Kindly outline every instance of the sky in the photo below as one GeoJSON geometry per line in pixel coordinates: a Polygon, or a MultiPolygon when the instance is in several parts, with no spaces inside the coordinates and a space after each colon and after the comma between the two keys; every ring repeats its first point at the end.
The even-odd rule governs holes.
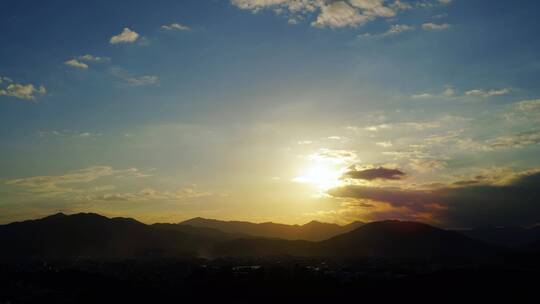
{"type": "Polygon", "coordinates": [[[2,0],[0,12],[0,224],[57,213],[95,212],[109,216],[133,217],[145,222],[178,222],[193,217],[301,224],[314,220],[339,223],[396,219],[419,221],[452,228],[513,225],[530,226],[540,223],[540,48],[539,1],[527,0],[515,2],[504,0],[252,0],[66,1],[2,0]]]}

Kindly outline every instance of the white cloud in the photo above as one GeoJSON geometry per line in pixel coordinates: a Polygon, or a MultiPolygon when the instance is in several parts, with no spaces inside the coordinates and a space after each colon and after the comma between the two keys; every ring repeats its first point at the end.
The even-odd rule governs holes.
{"type": "Polygon", "coordinates": [[[426,99],[434,97],[432,94],[428,93],[418,93],[420,94],[415,94],[411,96],[411,98],[416,99],[426,99]]]}
{"type": "Polygon", "coordinates": [[[154,85],[159,83],[159,76],[149,75],[135,76],[131,74],[123,69],[118,67],[111,68],[111,73],[115,76],[123,80],[127,85],[132,86],[141,86],[154,85]]]}
{"type": "Polygon", "coordinates": [[[392,142],[388,141],[384,141],[386,142],[377,142],[376,145],[384,148],[388,148],[393,146],[392,142]]]}
{"type": "Polygon", "coordinates": [[[76,57],[69,60],[64,63],[65,65],[76,68],[81,69],[86,69],[90,68],[88,63],[98,63],[109,62],[110,58],[106,57],[102,57],[96,56],[90,54],[86,54],[86,55],[76,57]]]}
{"type": "Polygon", "coordinates": [[[106,57],[95,56],[90,54],[85,54],[87,55],[80,56],[77,58],[81,61],[88,62],[109,62],[110,60],[110,58],[106,57]]]}
{"type": "Polygon", "coordinates": [[[257,11],[268,7],[282,5],[286,4],[291,1],[287,0],[231,0],[231,3],[241,9],[250,10],[257,12],[257,11]]]}
{"type": "Polygon", "coordinates": [[[433,8],[440,6],[447,6],[453,3],[453,0],[419,0],[414,3],[414,5],[415,7],[428,9],[433,8]]]}
{"type": "Polygon", "coordinates": [[[442,94],[443,96],[448,97],[454,97],[456,92],[454,87],[446,85],[444,90],[442,94]]]}
{"type": "Polygon", "coordinates": [[[51,130],[53,131],[40,131],[39,134],[40,137],[48,137],[69,138],[78,138],[91,139],[95,139],[103,135],[101,133],[85,132],[78,132],[65,130],[63,131],[51,130]]]}
{"type": "Polygon", "coordinates": [[[412,30],[415,28],[413,27],[408,25],[402,24],[397,24],[395,25],[391,25],[390,29],[386,32],[385,31],[384,35],[393,35],[401,33],[412,30]]]}
{"type": "Polygon", "coordinates": [[[187,26],[177,23],[171,23],[173,24],[165,25],[161,26],[162,29],[167,30],[172,30],[187,31],[191,29],[187,26]]]}
{"type": "Polygon", "coordinates": [[[527,100],[516,103],[515,106],[518,109],[525,112],[540,110],[540,99],[537,99],[533,100],[527,100]]]}
{"type": "Polygon", "coordinates": [[[4,82],[11,83],[13,82],[11,78],[3,76],[0,75],[0,84],[2,84],[4,82]]]}
{"type": "Polygon", "coordinates": [[[32,84],[25,84],[13,83],[8,77],[3,77],[3,82],[9,83],[7,87],[3,88],[0,88],[0,96],[5,96],[14,97],[20,99],[34,101],[37,96],[41,96],[46,94],[46,88],[42,85],[37,87],[32,84]]]}
{"type": "Polygon", "coordinates": [[[382,37],[397,35],[401,33],[409,31],[414,30],[414,27],[404,24],[394,24],[396,25],[391,25],[389,29],[385,32],[380,34],[374,34],[366,33],[361,35],[360,37],[368,38],[373,37],[373,38],[382,37]]]}
{"type": "Polygon", "coordinates": [[[402,2],[399,0],[397,0],[389,6],[393,8],[393,9],[397,11],[404,10],[408,10],[413,8],[412,5],[406,2],[402,2]]]}
{"type": "Polygon", "coordinates": [[[383,0],[350,0],[351,6],[357,7],[361,9],[365,15],[369,15],[385,17],[394,17],[397,13],[392,9],[384,5],[383,0]]]}
{"type": "Polygon", "coordinates": [[[422,130],[441,127],[439,122],[400,122],[396,123],[387,124],[389,123],[370,126],[365,127],[364,130],[372,132],[376,132],[384,130],[396,129],[400,129],[407,128],[417,130],[422,130]]]}
{"type": "Polygon", "coordinates": [[[412,95],[411,98],[414,99],[440,98],[447,98],[458,99],[462,100],[468,97],[476,97],[487,98],[507,95],[507,94],[511,93],[511,89],[507,88],[499,89],[486,90],[480,89],[475,89],[467,91],[462,95],[458,95],[455,88],[449,85],[446,85],[443,91],[439,94],[434,94],[426,92],[421,93],[412,95]]]}
{"type": "Polygon", "coordinates": [[[66,61],[64,64],[69,66],[72,67],[80,69],[88,69],[88,65],[84,63],[79,61],[76,59],[73,59],[66,61]]]}
{"type": "Polygon", "coordinates": [[[145,76],[130,77],[125,79],[127,83],[128,84],[132,86],[141,86],[154,85],[158,83],[159,81],[159,77],[151,75],[143,75],[145,76]]]}
{"type": "Polygon", "coordinates": [[[392,127],[392,125],[388,124],[379,124],[381,125],[377,125],[369,126],[365,127],[364,130],[372,132],[376,132],[385,129],[391,129],[392,127]]]}
{"type": "Polygon", "coordinates": [[[470,90],[466,92],[465,93],[466,96],[478,97],[487,98],[491,97],[507,95],[511,92],[511,90],[507,88],[502,88],[504,89],[500,89],[496,90],[494,89],[486,91],[481,89],[478,89],[470,90]]]}
{"type": "Polygon", "coordinates": [[[441,24],[437,24],[433,23],[429,22],[431,23],[426,23],[422,24],[422,28],[426,30],[442,30],[450,28],[450,25],[446,23],[441,24]]]}
{"type": "Polygon", "coordinates": [[[374,18],[372,17],[374,16],[361,14],[359,11],[350,5],[343,1],[338,1],[321,7],[321,12],[317,17],[316,21],[312,22],[312,26],[317,27],[323,27],[338,28],[345,27],[349,26],[354,27],[364,24],[374,18]]]}
{"type": "Polygon", "coordinates": [[[533,122],[537,123],[540,122],[540,99],[536,99],[532,100],[525,100],[513,103],[511,106],[510,110],[503,114],[504,118],[509,122],[516,123],[528,123],[533,122]]]}
{"type": "Polygon", "coordinates": [[[332,28],[355,27],[362,25],[377,18],[392,18],[396,16],[399,11],[413,9],[412,5],[406,2],[399,0],[390,1],[382,0],[283,0],[231,0],[231,4],[243,10],[249,10],[255,13],[265,9],[271,9],[277,14],[287,16],[289,24],[295,24],[302,20],[315,16],[315,21],[310,22],[312,26],[321,28],[328,27],[332,28]]]}
{"type": "Polygon", "coordinates": [[[111,44],[128,43],[132,43],[136,41],[139,37],[139,34],[126,27],[126,28],[123,29],[122,33],[119,34],[112,37],[111,36],[110,42],[111,44]]]}

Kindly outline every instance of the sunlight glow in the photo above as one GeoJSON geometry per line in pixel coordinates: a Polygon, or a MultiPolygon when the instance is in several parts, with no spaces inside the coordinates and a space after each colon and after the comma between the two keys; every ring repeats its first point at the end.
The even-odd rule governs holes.
{"type": "Polygon", "coordinates": [[[336,167],[337,166],[322,162],[317,162],[308,168],[306,170],[303,174],[293,179],[294,182],[309,184],[314,186],[321,191],[325,191],[338,186],[342,185],[342,180],[340,179],[344,172],[344,170],[336,167]]]}

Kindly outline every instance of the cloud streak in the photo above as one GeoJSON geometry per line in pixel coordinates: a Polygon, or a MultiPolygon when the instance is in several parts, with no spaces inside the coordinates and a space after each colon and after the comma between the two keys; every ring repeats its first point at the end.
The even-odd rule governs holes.
{"type": "Polygon", "coordinates": [[[27,191],[32,194],[50,196],[56,196],[83,191],[85,190],[74,187],[74,186],[93,182],[100,178],[107,177],[148,177],[149,175],[145,174],[134,168],[122,170],[117,170],[109,166],[96,166],[74,171],[59,175],[39,176],[7,180],[6,185],[24,188],[27,191]]]}
{"type": "Polygon", "coordinates": [[[450,24],[445,23],[439,24],[433,23],[429,22],[431,23],[426,23],[422,24],[422,28],[426,30],[443,30],[448,29],[450,28],[450,24]]]}
{"type": "Polygon", "coordinates": [[[169,31],[174,31],[172,30],[181,31],[189,31],[190,29],[190,27],[183,25],[179,23],[172,23],[168,25],[163,25],[162,24],[161,29],[169,31]]]}

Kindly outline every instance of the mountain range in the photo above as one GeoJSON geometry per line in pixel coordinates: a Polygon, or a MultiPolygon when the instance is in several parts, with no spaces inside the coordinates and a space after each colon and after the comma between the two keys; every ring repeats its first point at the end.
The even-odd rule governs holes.
{"type": "Polygon", "coordinates": [[[217,229],[227,233],[248,235],[269,238],[275,238],[287,240],[297,240],[320,241],[330,238],[337,235],[351,231],[365,224],[358,221],[342,226],[336,224],[324,223],[316,221],[312,221],[304,225],[294,225],[278,224],[270,222],[256,224],[256,223],[237,221],[223,221],[212,219],[207,219],[199,217],[179,223],[182,225],[187,225],[195,227],[201,227],[217,229]]]}
{"type": "Polygon", "coordinates": [[[384,221],[365,224],[355,223],[358,228],[313,222],[305,225],[255,224],[244,222],[226,222],[196,218],[179,224],[159,224],[147,225],[130,218],[108,218],[97,214],[87,213],[67,215],[61,213],[40,219],[13,223],[0,226],[0,242],[3,246],[0,257],[8,259],[37,258],[63,259],[68,258],[93,258],[122,259],[138,257],[250,257],[283,255],[305,257],[356,258],[369,257],[400,258],[445,258],[452,257],[467,258],[486,257],[498,252],[498,248],[470,238],[454,231],[448,231],[420,223],[396,221],[384,221]],[[302,237],[320,239],[325,235],[331,235],[339,231],[346,231],[321,241],[297,240],[302,237]],[[276,236],[282,236],[288,231],[292,232],[285,240],[276,236]]]}

